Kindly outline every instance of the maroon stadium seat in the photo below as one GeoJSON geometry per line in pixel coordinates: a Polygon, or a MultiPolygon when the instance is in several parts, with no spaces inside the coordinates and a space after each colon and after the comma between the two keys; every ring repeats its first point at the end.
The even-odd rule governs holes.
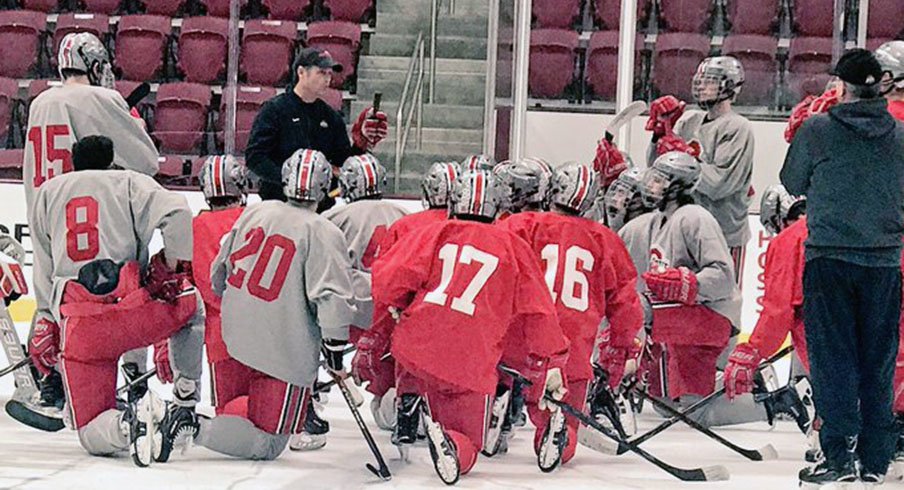
{"type": "Polygon", "coordinates": [[[580,14],[580,0],[532,0],[532,13],[537,26],[543,28],[561,28],[568,29],[572,28],[575,20],[580,14]]]}
{"type": "Polygon", "coordinates": [[[793,4],[792,17],[797,33],[802,36],[827,37],[833,37],[834,12],[833,3],[825,0],[793,0],[793,4]]]}
{"type": "MultiPolygon", "coordinates": [[[[596,31],[591,36],[587,52],[587,64],[585,73],[586,79],[594,94],[604,100],[614,100],[617,86],[619,31],[596,31]]],[[[644,46],[643,35],[639,34],[636,36],[635,51],[635,79],[639,79],[642,61],[641,52],[644,46]]]]}
{"type": "Polygon", "coordinates": [[[904,11],[904,0],[871,0],[869,3],[869,13],[867,21],[867,26],[868,38],[880,37],[887,38],[892,38],[897,37],[904,29],[904,17],[901,16],[904,11]]]}
{"type": "Polygon", "coordinates": [[[880,37],[878,38],[868,38],[866,44],[866,49],[871,50],[869,51],[874,51],[883,44],[892,40],[891,38],[884,38],[880,37]]]}
{"type": "Polygon", "coordinates": [[[0,59],[0,76],[15,78],[26,78],[34,74],[38,67],[39,47],[40,34],[46,29],[46,13],[24,10],[10,10],[8,11],[0,11],[0,46],[9,47],[14,45],[16,49],[4,49],[0,59]]]}
{"type": "Polygon", "coordinates": [[[307,38],[307,45],[311,47],[318,47],[328,50],[334,60],[342,64],[343,68],[342,72],[334,74],[331,85],[334,88],[340,88],[344,82],[356,72],[357,53],[360,45],[361,31],[360,25],[356,23],[343,21],[326,21],[322,22],[313,22],[308,25],[307,38]]]}
{"type": "Polygon", "coordinates": [[[24,156],[24,150],[20,149],[7,149],[5,150],[0,150],[0,179],[18,180],[22,180],[22,172],[24,156]]]}
{"type": "MultiPolygon", "coordinates": [[[[207,15],[228,18],[230,15],[230,0],[200,0],[200,3],[206,7],[207,15]]],[[[248,0],[240,0],[240,9],[244,7],[248,2],[248,0]]]]}
{"type": "Polygon", "coordinates": [[[823,92],[830,76],[833,42],[832,38],[812,37],[799,37],[791,40],[788,64],[788,80],[793,102],[797,101],[809,94],[819,94],[823,92]]]}
{"type": "Polygon", "coordinates": [[[770,36],[748,35],[734,35],[726,38],[723,45],[722,54],[735,57],[739,60],[744,68],[745,76],[745,82],[738,98],[738,103],[742,105],[770,105],[775,84],[775,75],[777,71],[776,56],[778,41],[770,36]]]}
{"type": "Polygon", "coordinates": [[[765,0],[758,2],[752,2],[748,0],[729,0],[727,16],[731,26],[730,31],[734,34],[770,34],[777,30],[780,0],[765,0]]]}
{"type": "Polygon", "coordinates": [[[191,186],[196,188],[200,186],[200,181],[199,179],[200,173],[205,163],[207,158],[206,156],[196,158],[192,159],[191,164],[191,172],[188,179],[191,186]]]}
{"type": "Polygon", "coordinates": [[[561,96],[565,88],[573,81],[576,56],[576,49],[578,45],[578,33],[570,30],[554,29],[535,29],[531,31],[529,70],[529,91],[531,96],[541,98],[553,98],[561,96]]]}
{"type": "Polygon", "coordinates": [[[176,17],[180,12],[181,7],[185,0],[144,0],[145,10],[146,13],[152,15],[160,15],[170,17],[176,17]]]}
{"type": "Polygon", "coordinates": [[[19,90],[17,81],[9,78],[0,78],[0,146],[6,146],[7,139],[10,133],[11,126],[14,116],[13,112],[17,102],[20,98],[18,94],[19,90]]]}
{"type": "Polygon", "coordinates": [[[224,74],[226,67],[228,19],[213,17],[192,17],[184,19],[179,37],[179,59],[178,66],[181,72],[185,74],[186,81],[200,83],[213,83],[224,74]]]}
{"type": "Polygon", "coordinates": [[[51,65],[55,68],[57,65],[57,56],[60,42],[65,35],[74,32],[89,32],[95,35],[103,42],[109,32],[109,18],[105,14],[83,13],[59,14],[53,37],[51,65]]]}
{"type": "Polygon", "coordinates": [[[303,19],[303,14],[310,5],[312,0],[262,0],[262,3],[269,13],[269,18],[273,19],[297,21],[303,19]]]}
{"type": "Polygon", "coordinates": [[[89,12],[106,14],[107,15],[113,15],[119,12],[120,0],[80,0],[84,10],[89,12]]]}
{"type": "Polygon", "coordinates": [[[162,74],[166,46],[171,30],[170,18],[153,15],[132,15],[121,17],[116,38],[116,46],[115,53],[116,65],[121,71],[123,78],[134,80],[146,81],[159,79],[162,74]]]}
{"type": "Polygon", "coordinates": [[[708,24],[712,2],[711,0],[667,0],[660,2],[661,25],[663,25],[664,29],[671,32],[683,32],[700,33],[705,31],[708,24]]]}
{"type": "Polygon", "coordinates": [[[187,182],[187,179],[182,179],[183,175],[183,169],[184,161],[179,157],[171,155],[163,155],[158,158],[159,170],[155,177],[161,184],[168,185],[178,185],[182,181],[187,182]]]}
{"type": "Polygon", "coordinates": [[[157,94],[153,136],[161,143],[161,152],[188,153],[196,153],[207,128],[208,110],[211,100],[210,88],[205,85],[183,82],[160,84],[157,94]]]}
{"type": "Polygon", "coordinates": [[[330,10],[330,15],[332,20],[342,20],[357,23],[362,22],[367,11],[373,7],[373,0],[324,0],[324,6],[330,10]]]}
{"type": "Polygon", "coordinates": [[[296,24],[292,22],[276,20],[259,20],[246,20],[242,41],[241,70],[246,76],[249,83],[273,86],[283,83],[288,75],[294,52],[297,33],[296,24]]]}
{"type": "MultiPolygon", "coordinates": [[[[620,0],[594,0],[594,16],[597,22],[606,30],[619,30],[621,2],[620,0]]],[[[647,0],[638,0],[637,5],[637,14],[638,26],[646,19],[648,10],[647,11],[648,4],[647,0]]],[[[639,33],[643,31],[640,27],[637,28],[639,33]]]]}
{"type": "Polygon", "coordinates": [[[667,33],[659,35],[655,47],[653,63],[653,84],[659,95],[666,95],[670,94],[688,102],[691,98],[691,80],[701,60],[709,55],[710,47],[709,38],[703,35],[688,33],[667,33]]]}
{"type": "MultiPolygon", "coordinates": [[[[255,117],[264,103],[277,95],[276,89],[271,87],[262,87],[240,86],[236,96],[236,141],[235,150],[242,153],[247,145],[252,125],[255,117]]],[[[224,139],[224,116],[226,112],[225,104],[221,104],[220,111],[221,116],[218,123],[218,132],[217,137],[218,141],[222,146],[224,139]]]]}
{"type": "Polygon", "coordinates": [[[59,0],[22,0],[22,5],[23,9],[30,10],[39,11],[47,13],[56,12],[59,10],[59,0]]]}
{"type": "Polygon", "coordinates": [[[341,112],[343,105],[343,95],[341,91],[335,89],[329,88],[321,98],[331,107],[336,110],[341,112]]]}

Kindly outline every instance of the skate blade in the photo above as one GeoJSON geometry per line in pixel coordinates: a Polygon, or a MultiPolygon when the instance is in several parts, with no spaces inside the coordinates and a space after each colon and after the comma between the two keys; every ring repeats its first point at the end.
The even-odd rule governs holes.
{"type": "Polygon", "coordinates": [[[410,444],[400,444],[396,446],[400,456],[400,460],[406,463],[410,463],[410,444]]]}
{"type": "Polygon", "coordinates": [[[556,443],[556,439],[560,437],[567,437],[567,435],[562,433],[565,429],[565,423],[564,416],[561,411],[557,409],[552,414],[547,430],[541,443],[540,450],[538,456],[538,466],[542,472],[547,473],[554,471],[561,463],[562,454],[565,445],[560,446],[556,443]]]}
{"type": "Polygon", "coordinates": [[[293,451],[301,452],[318,450],[324,447],[327,443],[327,439],[325,435],[298,434],[293,436],[290,442],[289,448],[293,451]]]}
{"type": "Polygon", "coordinates": [[[852,482],[832,482],[824,484],[801,482],[799,488],[803,490],[861,490],[872,487],[858,481],[852,482]]]}
{"type": "MultiPolygon", "coordinates": [[[[154,448],[155,426],[153,417],[153,405],[149,399],[139,402],[136,414],[138,421],[144,423],[145,427],[145,434],[135,439],[131,444],[133,462],[139,467],[146,467],[150,466],[153,460],[154,448]]],[[[152,395],[148,394],[147,397],[152,395]]]]}
{"type": "MultiPolygon", "coordinates": [[[[431,420],[425,422],[430,448],[434,455],[434,466],[438,475],[443,482],[448,485],[454,485],[459,479],[460,475],[460,471],[457,459],[454,455],[447,455],[444,447],[447,443],[441,427],[435,422],[431,420]]],[[[450,446],[448,449],[453,450],[450,446]]]]}

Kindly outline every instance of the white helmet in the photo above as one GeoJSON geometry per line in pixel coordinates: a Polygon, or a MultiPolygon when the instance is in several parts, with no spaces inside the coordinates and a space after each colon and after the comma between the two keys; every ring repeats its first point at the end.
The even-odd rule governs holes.
{"type": "Polygon", "coordinates": [[[505,161],[496,165],[493,170],[500,187],[501,199],[501,208],[512,213],[520,212],[527,206],[529,199],[538,192],[540,184],[540,177],[533,167],[525,165],[517,165],[510,161],[505,161]]]}
{"type": "Polygon", "coordinates": [[[112,89],[115,83],[109,55],[103,44],[94,34],[87,32],[73,32],[63,37],[58,50],[58,67],[61,78],[63,77],[63,70],[72,70],[86,74],[91,84],[112,89]]]}
{"type": "Polygon", "coordinates": [[[720,102],[735,97],[739,92],[745,80],[745,74],[742,65],[736,58],[729,56],[707,57],[699,64],[692,81],[692,96],[701,108],[707,109],[720,102]]]}
{"type": "Polygon", "coordinates": [[[694,157],[685,152],[679,151],[672,151],[659,156],[645,173],[641,189],[644,206],[651,208],[658,206],[661,202],[673,200],[682,192],[689,192],[697,185],[701,172],[700,162],[694,157]]]}
{"type": "Polygon", "coordinates": [[[212,155],[206,159],[201,169],[199,176],[201,191],[208,202],[213,198],[231,197],[240,198],[244,203],[247,185],[247,173],[245,167],[239,163],[237,159],[231,155],[212,155]]]}
{"type": "Polygon", "coordinates": [[[875,52],[875,56],[882,67],[882,70],[889,73],[891,77],[891,86],[899,90],[904,89],[904,41],[894,40],[882,44],[875,52]]]}
{"type": "Polygon", "coordinates": [[[572,162],[557,168],[553,174],[550,196],[551,203],[578,214],[583,214],[592,206],[597,195],[599,186],[597,174],[588,166],[572,162]]]}
{"type": "Polygon", "coordinates": [[[786,221],[789,219],[795,219],[805,212],[806,208],[806,201],[804,197],[793,196],[780,184],[769,186],[765,191],[761,199],[760,210],[760,222],[770,234],[776,235],[786,227],[786,221]]]}
{"type": "Polygon", "coordinates": [[[644,208],[641,191],[644,175],[644,171],[630,166],[626,171],[622,172],[607,190],[604,199],[607,224],[610,228],[616,231],[632,219],[644,212],[644,208]]]}
{"type": "Polygon", "coordinates": [[[423,196],[423,203],[426,208],[439,208],[448,207],[450,199],[451,190],[453,185],[460,173],[458,162],[434,162],[426,173],[422,182],[423,196]]]}
{"type": "Polygon", "coordinates": [[[339,176],[339,180],[342,196],[347,202],[354,202],[362,199],[381,197],[386,186],[386,170],[372,154],[366,153],[359,155],[351,156],[344,162],[339,176]]]}
{"type": "Polygon", "coordinates": [[[452,190],[450,208],[450,214],[454,216],[467,216],[481,218],[486,221],[492,221],[500,209],[501,194],[496,177],[493,173],[485,170],[463,172],[454,183],[452,190]]]}
{"type": "Polygon", "coordinates": [[[282,181],[284,195],[290,200],[313,202],[319,203],[328,195],[332,172],[331,166],[323,153],[315,150],[302,149],[295,151],[282,165],[282,181]]]}
{"type": "Polygon", "coordinates": [[[476,155],[470,155],[462,161],[461,168],[463,172],[478,170],[492,170],[495,165],[494,159],[490,156],[482,154],[478,154],[476,155]]]}

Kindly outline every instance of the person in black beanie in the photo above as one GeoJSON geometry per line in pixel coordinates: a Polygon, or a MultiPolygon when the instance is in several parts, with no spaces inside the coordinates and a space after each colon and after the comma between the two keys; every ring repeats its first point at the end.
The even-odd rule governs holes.
{"type": "Polygon", "coordinates": [[[841,103],[803,123],[791,144],[779,177],[790,193],[807,197],[809,237],[805,243],[805,262],[803,284],[803,313],[815,404],[823,422],[819,437],[825,460],[800,472],[801,485],[818,486],[836,482],[882,483],[892,457],[897,436],[892,411],[894,370],[899,338],[899,318],[901,310],[901,249],[904,232],[904,128],[891,117],[881,94],[882,67],[870,51],[855,48],[841,57],[832,73],[844,83],[841,103]]]}

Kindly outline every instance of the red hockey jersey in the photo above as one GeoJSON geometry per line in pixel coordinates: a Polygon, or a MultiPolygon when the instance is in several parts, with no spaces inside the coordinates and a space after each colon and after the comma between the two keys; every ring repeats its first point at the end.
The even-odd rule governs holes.
{"type": "Polygon", "coordinates": [[[624,244],[616,234],[604,226],[588,219],[551,212],[527,212],[514,215],[498,225],[513,232],[528,242],[545,272],[546,284],[554,302],[560,325],[570,342],[569,357],[566,371],[570,380],[590,379],[593,374],[590,364],[593,347],[602,319],[608,318],[614,345],[630,347],[643,324],[643,313],[636,287],[636,269],[624,244]]]}
{"type": "MultiPolygon", "coordinates": [[[[373,288],[375,303],[393,306],[403,311],[400,321],[393,329],[391,351],[394,358],[402,367],[418,376],[462,389],[490,395],[495,392],[498,377],[496,367],[504,353],[507,334],[516,326],[525,334],[519,339],[509,339],[524,346],[532,361],[564,357],[568,344],[556,319],[555,311],[534,255],[526,243],[509,232],[490,224],[452,219],[414,230],[378,260],[373,269],[373,288]]],[[[524,359],[515,369],[526,369],[528,360],[524,359]]]]}
{"type": "Polygon", "coordinates": [[[216,362],[229,358],[221,333],[221,298],[214,294],[210,282],[212,264],[219,252],[223,237],[228,233],[244,210],[244,206],[214,211],[203,211],[193,219],[192,225],[194,238],[193,247],[193,266],[192,271],[194,282],[202,297],[206,309],[205,328],[205,341],[209,362],[216,362]]]}
{"type": "Polygon", "coordinates": [[[448,219],[448,210],[444,208],[429,209],[402,217],[392,224],[387,231],[380,248],[384,252],[400,240],[401,237],[416,229],[438,222],[445,221],[448,219]]]}

